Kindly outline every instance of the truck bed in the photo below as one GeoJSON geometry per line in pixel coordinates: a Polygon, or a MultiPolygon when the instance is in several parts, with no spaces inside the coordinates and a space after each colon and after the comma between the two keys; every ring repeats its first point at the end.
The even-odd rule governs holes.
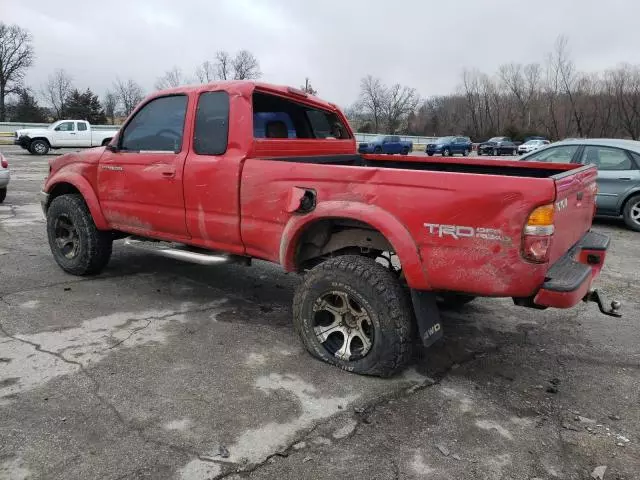
{"type": "Polygon", "coordinates": [[[269,157],[263,159],[268,160],[302,163],[330,165],[371,167],[395,169],[448,172],[535,178],[555,178],[562,173],[582,167],[577,165],[555,164],[536,162],[500,161],[477,158],[440,158],[434,159],[419,156],[393,157],[385,155],[372,155],[349,154],[341,155],[302,156],[290,157],[269,157]]]}

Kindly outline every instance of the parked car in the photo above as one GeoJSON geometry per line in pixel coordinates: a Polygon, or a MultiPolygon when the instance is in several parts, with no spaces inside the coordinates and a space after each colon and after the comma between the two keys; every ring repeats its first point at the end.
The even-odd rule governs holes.
{"type": "Polygon", "coordinates": [[[505,154],[506,155],[514,155],[517,147],[513,141],[508,137],[494,137],[479,144],[477,151],[478,155],[490,155],[497,156],[505,154]]]}
{"type": "Polygon", "coordinates": [[[464,137],[448,136],[437,139],[434,143],[427,144],[425,148],[427,155],[431,156],[437,153],[446,156],[453,155],[457,153],[461,154],[464,156],[468,155],[472,149],[472,143],[469,137],[464,137]]]}
{"type": "Polygon", "coordinates": [[[576,139],[561,141],[522,157],[522,160],[542,162],[563,163],[593,164],[598,167],[597,182],[598,186],[597,205],[597,214],[605,216],[622,217],[629,228],[640,232],[640,141],[609,139],[576,139]]]}
{"type": "Polygon", "coordinates": [[[531,139],[522,144],[517,147],[517,152],[519,155],[531,152],[550,144],[549,140],[537,139],[531,139]]]}
{"type": "Polygon", "coordinates": [[[7,159],[0,152],[0,204],[5,200],[7,194],[8,186],[10,179],[10,174],[9,165],[7,159]]]}
{"type": "Polygon", "coordinates": [[[413,150],[413,143],[410,141],[402,141],[399,136],[379,136],[368,142],[359,143],[358,151],[361,153],[392,154],[401,154],[406,155],[413,150]]]}
{"type": "Polygon", "coordinates": [[[526,143],[530,141],[531,140],[544,140],[548,141],[548,139],[544,137],[540,136],[529,136],[531,137],[526,137],[522,143],[526,143]]]}
{"type": "Polygon", "coordinates": [[[96,130],[92,128],[89,122],[81,120],[61,120],[52,124],[47,128],[41,128],[21,129],[16,131],[14,143],[36,155],[44,155],[48,153],[50,149],[88,147],[103,146],[109,143],[118,130],[96,130]]]}
{"type": "Polygon", "coordinates": [[[464,159],[446,165],[422,155],[399,159],[356,153],[355,138],[343,113],[336,106],[295,89],[247,81],[237,81],[177,88],[154,93],[139,105],[109,146],[61,155],[49,161],[50,169],[41,195],[49,244],[56,263],[71,275],[97,274],[108,265],[114,238],[125,238],[125,246],[214,268],[225,261],[248,265],[254,257],[283,265],[285,271],[304,274],[293,300],[293,324],[311,355],[351,372],[387,376],[401,369],[410,357],[415,331],[426,347],[442,337],[443,327],[436,302],[444,293],[444,300],[458,305],[477,296],[512,297],[519,306],[570,308],[583,300],[600,301],[601,310],[610,315],[620,315],[589,288],[604,264],[609,237],[590,231],[595,200],[595,166],[563,165],[546,168],[525,162],[503,165],[492,160],[464,159]],[[286,122],[277,119],[265,123],[265,138],[257,138],[245,119],[262,112],[285,112],[297,133],[290,139],[286,122]],[[339,123],[338,136],[328,140],[317,133],[339,123]],[[555,206],[566,202],[561,213],[555,206]],[[581,203],[572,201],[579,193],[581,203]]]}

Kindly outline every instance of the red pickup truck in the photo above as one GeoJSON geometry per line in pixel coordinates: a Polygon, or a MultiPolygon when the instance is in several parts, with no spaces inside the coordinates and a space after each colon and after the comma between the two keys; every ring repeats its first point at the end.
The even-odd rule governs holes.
{"type": "Polygon", "coordinates": [[[281,264],[286,271],[305,273],[294,299],[294,325],[307,349],[315,356],[347,370],[364,374],[389,375],[406,363],[416,333],[427,347],[443,335],[438,305],[465,303],[477,296],[512,297],[518,306],[570,308],[582,300],[595,300],[605,314],[618,316],[619,304],[606,305],[591,285],[603,265],[609,241],[607,236],[590,231],[595,206],[596,168],[589,166],[469,159],[357,155],[354,135],[339,108],[295,89],[252,82],[222,82],[159,92],[143,101],[108,146],[63,155],[50,161],[50,171],[42,193],[49,242],[56,262],[71,275],[98,274],[108,264],[114,239],[126,237],[125,244],[165,256],[206,265],[262,259],[281,264]]]}

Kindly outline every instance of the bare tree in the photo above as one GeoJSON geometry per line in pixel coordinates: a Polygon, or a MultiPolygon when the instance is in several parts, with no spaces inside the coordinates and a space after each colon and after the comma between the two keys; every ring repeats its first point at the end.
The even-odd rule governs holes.
{"type": "Polygon", "coordinates": [[[408,115],[416,109],[419,101],[419,97],[416,90],[399,84],[395,84],[387,89],[384,101],[382,107],[382,113],[384,117],[388,133],[395,133],[406,119],[408,115]]]}
{"type": "Polygon", "coordinates": [[[105,113],[105,114],[112,124],[115,124],[116,111],[118,104],[118,99],[117,94],[111,91],[107,91],[103,99],[102,103],[105,113]]]}
{"type": "Polygon", "coordinates": [[[195,74],[200,83],[208,83],[218,79],[216,65],[208,61],[204,61],[203,63],[196,68],[195,74]]]}
{"type": "Polygon", "coordinates": [[[114,91],[123,110],[123,114],[126,116],[130,115],[137,105],[139,103],[144,99],[144,93],[142,87],[132,79],[125,82],[119,79],[114,82],[114,91]]]}
{"type": "Polygon", "coordinates": [[[49,75],[48,79],[42,90],[42,96],[51,108],[54,115],[55,119],[59,119],[63,117],[66,104],[69,97],[74,88],[72,78],[64,69],[57,69],[53,74],[49,75]]]}
{"type": "Polygon", "coordinates": [[[247,50],[241,50],[236,54],[231,63],[233,70],[234,80],[257,79],[261,77],[261,73],[259,63],[256,57],[252,53],[247,50]]]}
{"type": "Polygon", "coordinates": [[[387,102],[388,94],[386,88],[379,79],[368,75],[361,80],[360,89],[360,93],[356,108],[366,115],[371,117],[375,133],[379,133],[384,112],[384,108],[387,102]]]}
{"type": "Polygon", "coordinates": [[[170,70],[166,71],[162,76],[157,79],[154,86],[157,90],[161,90],[170,88],[174,88],[189,82],[185,79],[180,68],[175,66],[170,70]]]}
{"type": "Polygon", "coordinates": [[[27,31],[16,25],[6,25],[0,21],[0,121],[5,121],[6,115],[5,101],[8,95],[21,92],[22,82],[26,69],[32,65],[34,57],[31,34],[27,31]]]}
{"type": "Polygon", "coordinates": [[[215,63],[217,79],[222,80],[229,80],[233,78],[232,65],[232,59],[228,52],[224,51],[217,51],[216,54],[216,65],[215,63]]]}

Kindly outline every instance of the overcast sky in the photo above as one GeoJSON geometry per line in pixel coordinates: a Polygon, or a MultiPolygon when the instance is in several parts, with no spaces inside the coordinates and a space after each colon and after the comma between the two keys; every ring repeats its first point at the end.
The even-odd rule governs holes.
{"type": "Polygon", "coordinates": [[[37,90],[55,68],[65,68],[78,88],[90,87],[102,95],[116,77],[136,79],[149,92],[156,78],[175,65],[191,76],[197,64],[214,57],[215,51],[249,49],[259,58],[264,81],[300,86],[306,75],[323,98],[345,106],[351,104],[358,94],[360,78],[367,74],[378,76],[386,83],[402,83],[416,88],[422,96],[454,92],[464,68],[477,68],[493,73],[500,64],[510,62],[542,62],[560,33],[568,36],[571,55],[579,70],[592,71],[612,67],[622,62],[640,63],[640,0],[538,0],[534,2],[518,0],[369,0],[101,0],[0,0],[0,21],[17,24],[32,31],[37,58],[27,77],[27,83],[37,90]]]}

